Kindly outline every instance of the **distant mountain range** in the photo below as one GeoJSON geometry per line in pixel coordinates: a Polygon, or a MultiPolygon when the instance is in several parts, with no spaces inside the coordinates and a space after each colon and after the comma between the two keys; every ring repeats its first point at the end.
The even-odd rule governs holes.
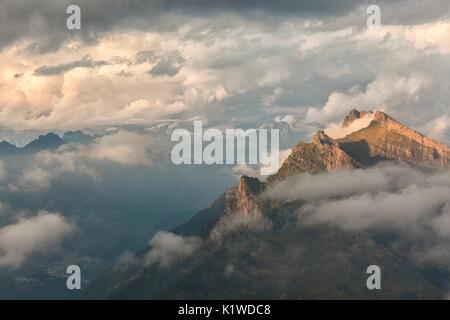
{"type": "Polygon", "coordinates": [[[327,299],[440,299],[447,295],[447,283],[450,273],[447,269],[428,269],[411,260],[402,251],[387,245],[392,235],[358,230],[346,230],[330,225],[312,225],[299,222],[297,212],[306,203],[297,201],[269,200],[260,196],[267,190],[290,177],[300,174],[318,174],[326,172],[369,168],[383,161],[392,162],[406,162],[412,165],[428,165],[450,168],[450,148],[427,137],[409,128],[380,111],[373,113],[354,110],[344,120],[342,127],[348,127],[352,122],[367,116],[373,117],[369,125],[340,139],[334,140],[323,131],[318,131],[310,143],[300,142],[296,145],[277,173],[262,182],[257,179],[244,176],[240,178],[238,185],[224,192],[210,207],[199,212],[190,220],[176,228],[173,233],[181,237],[199,237],[203,244],[196,252],[164,267],[157,263],[145,262],[152,247],[146,248],[133,259],[127,262],[113,265],[104,271],[89,287],[86,294],[86,298],[123,299],[327,299]],[[383,290],[370,291],[366,287],[366,267],[372,264],[383,265],[383,290]]]}
{"type": "Polygon", "coordinates": [[[24,152],[37,152],[45,150],[54,150],[67,143],[79,143],[84,144],[92,141],[95,137],[91,136],[80,131],[70,131],[65,133],[62,138],[56,134],[51,132],[47,133],[48,134],[38,136],[36,139],[30,142],[23,147],[18,147],[15,145],[5,141],[0,141],[0,156],[12,155],[24,152]]]}

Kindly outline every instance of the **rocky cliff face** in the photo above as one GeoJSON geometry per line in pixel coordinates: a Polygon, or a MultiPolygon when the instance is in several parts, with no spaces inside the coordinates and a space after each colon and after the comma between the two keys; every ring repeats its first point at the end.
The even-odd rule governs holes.
{"type": "Polygon", "coordinates": [[[245,216],[256,215],[261,215],[262,213],[259,201],[257,198],[260,192],[263,190],[264,184],[259,181],[258,179],[245,176],[242,176],[236,189],[235,197],[228,200],[225,210],[225,214],[232,214],[237,212],[245,216]]]}

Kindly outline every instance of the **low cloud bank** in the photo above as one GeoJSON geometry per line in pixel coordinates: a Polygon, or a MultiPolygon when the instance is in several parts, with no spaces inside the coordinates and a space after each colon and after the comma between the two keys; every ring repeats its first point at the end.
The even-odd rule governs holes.
{"type": "Polygon", "coordinates": [[[413,167],[406,164],[383,164],[376,167],[364,170],[332,172],[318,175],[310,175],[306,174],[293,177],[276,185],[261,196],[267,199],[279,199],[304,202],[298,211],[299,221],[308,225],[319,225],[323,224],[334,225],[346,230],[368,230],[378,232],[394,232],[400,235],[401,242],[408,243],[411,256],[420,261],[438,261],[450,264],[450,228],[450,171],[431,167],[413,167]]]}
{"type": "Polygon", "coordinates": [[[291,177],[279,183],[265,192],[262,197],[270,199],[298,200],[303,201],[318,200],[326,198],[342,196],[349,196],[357,194],[399,190],[416,183],[423,185],[435,185],[439,186],[446,185],[445,178],[450,178],[450,173],[429,168],[415,169],[408,165],[404,164],[393,165],[387,164],[381,164],[379,166],[367,169],[347,170],[331,172],[316,175],[304,174],[291,177]]]}
{"type": "Polygon", "coordinates": [[[170,265],[174,262],[192,255],[200,246],[202,242],[199,237],[185,237],[168,232],[160,231],[155,235],[150,242],[150,249],[144,258],[145,265],[156,263],[163,267],[166,267],[170,265]]]}
{"type": "Polygon", "coordinates": [[[40,211],[38,215],[30,218],[24,218],[13,224],[0,228],[0,268],[17,268],[21,266],[31,254],[46,253],[53,249],[57,248],[63,238],[69,234],[73,230],[74,226],[67,222],[63,216],[58,213],[52,213],[44,211],[40,211]]]}
{"type": "Polygon", "coordinates": [[[86,145],[78,144],[72,144],[64,145],[55,151],[42,151],[38,153],[28,162],[18,180],[17,185],[28,190],[33,190],[50,187],[52,181],[58,177],[61,173],[72,173],[82,176],[90,177],[95,180],[100,178],[101,174],[95,165],[95,162],[107,162],[123,166],[151,166],[154,155],[151,150],[152,144],[152,138],[146,135],[125,131],[119,131],[112,134],[103,136],[86,145]]]}

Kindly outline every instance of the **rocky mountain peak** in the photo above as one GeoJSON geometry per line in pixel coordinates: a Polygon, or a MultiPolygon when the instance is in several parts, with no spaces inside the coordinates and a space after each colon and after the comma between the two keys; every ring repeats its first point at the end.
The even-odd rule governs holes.
{"type": "Polygon", "coordinates": [[[238,186],[237,185],[234,201],[230,201],[227,206],[228,213],[239,212],[244,215],[261,215],[261,210],[259,202],[257,198],[258,194],[263,190],[264,186],[258,179],[249,177],[244,175],[240,178],[238,186]]]}
{"type": "Polygon", "coordinates": [[[368,114],[370,114],[373,112],[360,111],[353,109],[345,118],[342,124],[342,128],[346,128],[347,127],[354,121],[358,119],[363,118],[368,114]]]}
{"type": "Polygon", "coordinates": [[[312,139],[312,143],[316,145],[329,145],[338,146],[337,142],[327,135],[323,130],[320,130],[316,132],[312,139]]]}
{"type": "Polygon", "coordinates": [[[329,170],[347,169],[360,167],[360,164],[344,151],[336,141],[320,130],[313,137],[311,143],[301,142],[296,145],[277,173],[267,179],[267,184],[271,184],[293,174],[308,173],[313,174],[329,170]]]}
{"type": "Polygon", "coordinates": [[[382,111],[376,111],[369,126],[352,133],[345,137],[337,140],[342,149],[343,149],[355,159],[366,165],[371,165],[383,160],[399,160],[417,163],[423,163],[430,162],[437,163],[445,167],[450,167],[450,147],[425,136],[394,119],[382,111]]]}

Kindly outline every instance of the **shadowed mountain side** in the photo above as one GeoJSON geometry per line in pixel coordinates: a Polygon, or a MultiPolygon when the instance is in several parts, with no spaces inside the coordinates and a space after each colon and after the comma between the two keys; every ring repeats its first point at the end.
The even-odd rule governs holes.
{"type": "Polygon", "coordinates": [[[303,227],[295,231],[283,229],[274,231],[258,233],[240,233],[231,235],[221,244],[209,242],[193,255],[165,268],[154,264],[146,267],[139,263],[132,264],[107,270],[89,287],[88,298],[115,299],[438,299],[442,298],[442,293],[436,285],[429,281],[415,264],[362,233],[345,232],[334,228],[313,228],[303,227]],[[366,282],[366,267],[373,264],[383,265],[383,290],[367,291],[366,282]]]}

